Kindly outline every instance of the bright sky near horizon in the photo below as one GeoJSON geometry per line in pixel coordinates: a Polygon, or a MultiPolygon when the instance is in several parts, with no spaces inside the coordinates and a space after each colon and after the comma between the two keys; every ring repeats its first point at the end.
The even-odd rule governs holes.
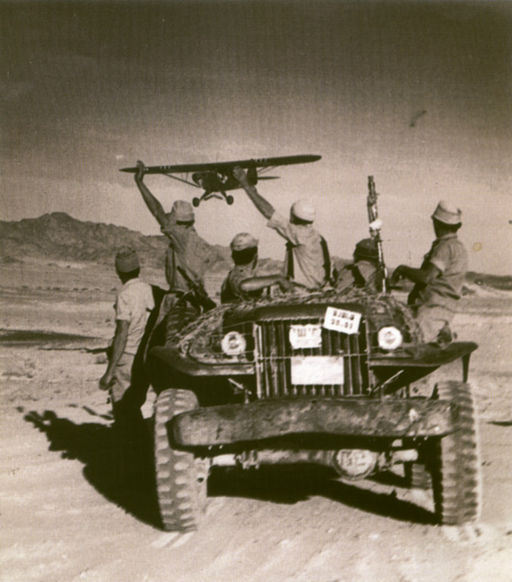
{"type": "MultiPolygon", "coordinates": [[[[349,257],[356,242],[368,233],[365,202],[367,175],[375,176],[388,264],[406,262],[417,266],[434,238],[429,217],[441,197],[462,207],[464,222],[461,237],[469,249],[471,270],[511,275],[512,269],[512,2],[387,2],[328,0],[119,1],[0,2],[2,37],[2,186],[0,198],[2,220],[16,220],[62,210],[79,219],[119,224],[153,235],[159,229],[144,205],[130,175],[117,171],[141,158],[147,165],[201,162],[300,154],[321,154],[321,162],[279,169],[280,180],[259,183],[258,189],[283,214],[296,198],[311,198],[317,209],[317,223],[335,255],[349,257]]],[[[232,207],[215,200],[197,209],[197,229],[208,242],[227,245],[235,232],[250,231],[260,239],[261,256],[282,257],[283,243],[239,190],[232,207]]],[[[163,177],[145,178],[166,209],[178,198],[189,199],[198,191],[163,177]]]]}

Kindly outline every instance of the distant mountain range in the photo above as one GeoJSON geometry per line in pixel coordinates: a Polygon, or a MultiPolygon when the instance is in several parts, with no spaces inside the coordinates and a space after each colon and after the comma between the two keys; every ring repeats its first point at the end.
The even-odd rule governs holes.
{"type": "MultiPolygon", "coordinates": [[[[127,228],[110,224],[80,221],[62,212],[55,212],[35,218],[16,221],[0,221],[0,261],[4,263],[21,261],[25,258],[43,258],[48,261],[87,261],[112,265],[116,249],[122,246],[131,246],[136,249],[143,264],[149,267],[163,268],[165,254],[168,243],[164,235],[145,235],[127,228]]],[[[212,245],[201,238],[201,251],[210,263],[209,271],[218,272],[227,271],[232,265],[230,248],[219,245],[212,245]]],[[[269,268],[281,265],[278,261],[265,258],[263,266],[269,268]]]]}
{"type": "MultiPolygon", "coordinates": [[[[4,263],[21,261],[25,258],[43,258],[50,261],[88,261],[112,265],[116,249],[125,245],[136,248],[144,265],[156,268],[163,268],[167,241],[165,236],[145,235],[127,228],[110,224],[79,221],[63,212],[55,212],[35,218],[16,221],[0,221],[0,261],[4,263]]],[[[202,239],[202,251],[210,263],[209,271],[224,272],[230,268],[232,263],[229,248],[219,245],[212,245],[202,239]]],[[[505,290],[512,290],[512,277],[481,274],[474,272],[467,272],[467,282],[505,290]]],[[[263,270],[274,271],[280,268],[282,262],[270,259],[261,260],[263,270]]],[[[346,260],[334,258],[333,263],[339,268],[346,260]]]]}
{"type": "MultiPolygon", "coordinates": [[[[43,257],[49,260],[88,261],[99,263],[112,264],[116,249],[125,245],[134,247],[145,265],[158,268],[162,267],[167,245],[166,236],[148,236],[124,227],[109,224],[80,221],[62,212],[55,212],[32,219],[25,219],[14,222],[0,221],[0,256],[3,260],[20,259],[27,257],[43,257]]],[[[204,247],[202,251],[209,259],[213,266],[228,266],[230,261],[229,249],[216,245],[211,245],[201,239],[204,247]]]]}

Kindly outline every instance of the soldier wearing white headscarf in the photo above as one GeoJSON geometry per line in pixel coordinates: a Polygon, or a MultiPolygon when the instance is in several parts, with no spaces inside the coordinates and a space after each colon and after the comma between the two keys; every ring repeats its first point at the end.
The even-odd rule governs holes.
{"type": "Polygon", "coordinates": [[[285,261],[285,275],[296,283],[310,290],[321,288],[331,280],[331,263],[326,241],[316,230],[313,226],[315,218],[315,208],[309,200],[298,200],[292,205],[289,220],[278,213],[268,201],[260,195],[254,186],[250,183],[246,174],[242,169],[237,167],[233,171],[233,175],[240,183],[255,206],[268,221],[267,226],[273,229],[287,241],[287,249],[285,261]]]}

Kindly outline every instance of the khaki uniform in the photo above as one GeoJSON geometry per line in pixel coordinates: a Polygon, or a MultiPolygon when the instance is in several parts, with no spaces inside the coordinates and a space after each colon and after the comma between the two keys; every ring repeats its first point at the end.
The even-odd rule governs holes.
{"type": "Polygon", "coordinates": [[[160,229],[169,239],[170,242],[167,250],[165,262],[165,275],[171,291],[178,291],[187,292],[189,288],[187,283],[176,267],[179,266],[185,270],[192,280],[198,282],[202,282],[205,273],[209,266],[211,258],[207,255],[205,245],[193,226],[186,226],[176,223],[175,219],[168,215],[167,218],[167,224],[160,229]]]}
{"type": "Polygon", "coordinates": [[[150,285],[137,278],[126,281],[116,297],[115,310],[115,320],[129,321],[128,335],[125,350],[125,354],[135,355],[137,352],[144,333],[149,316],[155,306],[153,293],[150,285]]]}
{"type": "Polygon", "coordinates": [[[167,215],[167,224],[161,230],[169,239],[169,246],[166,253],[165,264],[165,273],[167,282],[169,286],[169,291],[163,298],[155,325],[155,330],[164,319],[165,330],[159,329],[157,335],[163,335],[162,340],[166,343],[172,340],[178,329],[199,315],[198,309],[186,304],[182,298],[190,289],[188,284],[177,268],[179,266],[186,272],[191,279],[199,284],[203,284],[204,275],[209,266],[211,259],[204,242],[199,236],[194,227],[177,224],[175,218],[171,215],[167,215]]]}
{"type": "Polygon", "coordinates": [[[371,292],[378,292],[378,275],[376,266],[372,262],[364,260],[359,260],[351,264],[346,266],[340,271],[335,285],[336,289],[340,291],[349,288],[356,288],[365,289],[371,292]]]}
{"type": "Polygon", "coordinates": [[[296,282],[303,285],[309,289],[317,289],[323,286],[329,278],[329,274],[326,274],[325,261],[325,254],[321,235],[309,224],[303,225],[294,224],[279,214],[276,211],[266,225],[273,229],[288,241],[293,264],[287,253],[285,274],[296,282]],[[294,267],[292,273],[290,267],[292,263],[294,267]]]}
{"type": "Polygon", "coordinates": [[[241,283],[246,279],[258,276],[257,265],[235,265],[230,271],[222,284],[221,291],[221,302],[226,303],[240,301],[247,301],[261,297],[263,290],[259,290],[249,293],[244,293],[240,287],[241,283]]]}
{"type": "Polygon", "coordinates": [[[430,250],[425,256],[422,265],[423,269],[430,263],[440,270],[440,275],[426,285],[416,284],[410,294],[407,303],[412,307],[418,322],[424,334],[425,341],[430,342],[435,340],[440,330],[451,322],[457,310],[457,303],[460,298],[465,276],[468,266],[468,257],[466,249],[458,239],[456,233],[450,233],[442,236],[434,241],[430,250]]]}
{"type": "Polygon", "coordinates": [[[150,314],[155,307],[152,289],[150,285],[137,278],[126,282],[116,297],[115,310],[116,320],[129,322],[127,341],[124,352],[114,370],[113,379],[110,389],[114,418],[118,428],[130,435],[142,430],[143,421],[140,409],[144,402],[149,384],[143,369],[143,359],[139,350],[150,314]]]}

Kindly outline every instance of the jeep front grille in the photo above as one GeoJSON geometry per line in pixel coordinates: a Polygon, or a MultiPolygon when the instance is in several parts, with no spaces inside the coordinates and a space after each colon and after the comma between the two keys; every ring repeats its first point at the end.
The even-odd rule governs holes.
{"type": "Polygon", "coordinates": [[[257,395],[259,399],[290,398],[304,396],[330,397],[359,396],[366,394],[368,388],[367,346],[366,329],[362,320],[358,334],[349,335],[322,328],[322,344],[320,348],[292,349],[289,338],[290,325],[298,323],[303,324],[322,324],[323,319],[309,318],[300,321],[287,319],[269,320],[260,321],[255,326],[255,361],[257,385],[257,395]],[[326,356],[343,356],[343,377],[335,384],[292,384],[291,371],[291,359],[298,356],[303,357],[326,356]]]}

